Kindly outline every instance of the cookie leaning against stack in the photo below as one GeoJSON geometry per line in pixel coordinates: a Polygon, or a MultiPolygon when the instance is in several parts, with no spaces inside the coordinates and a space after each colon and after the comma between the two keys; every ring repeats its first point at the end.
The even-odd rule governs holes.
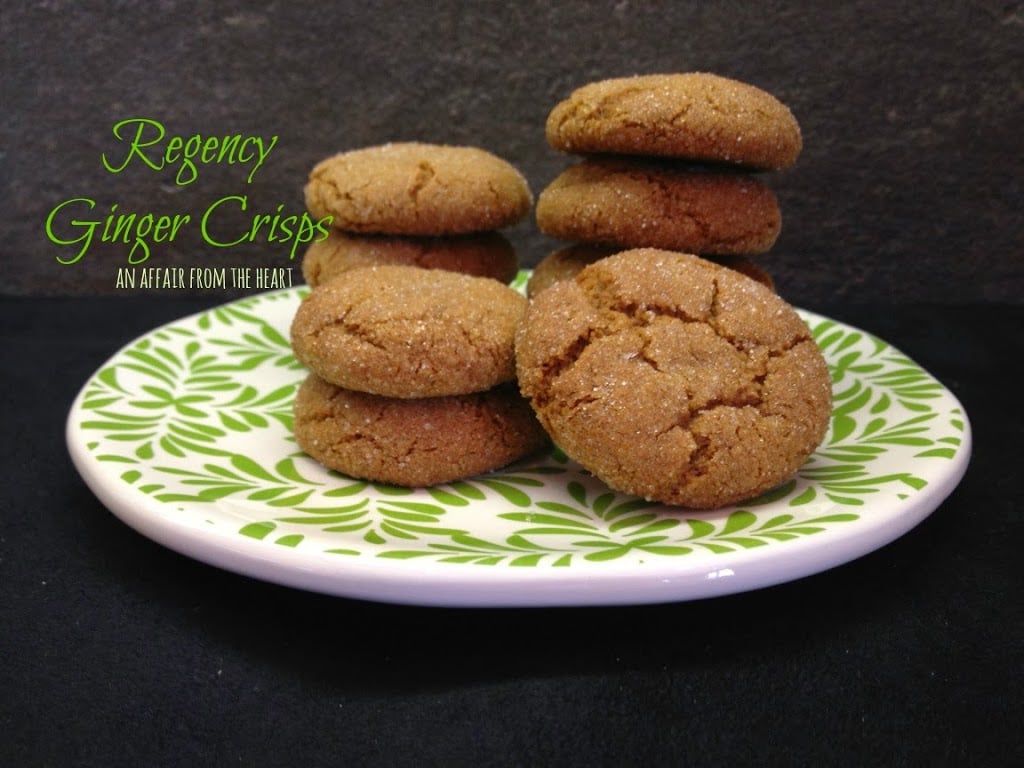
{"type": "Polygon", "coordinates": [[[527,402],[515,388],[514,334],[525,312],[526,300],[518,291],[489,278],[404,265],[389,265],[350,270],[314,288],[298,308],[290,328],[294,355],[312,371],[298,393],[294,409],[294,433],[299,447],[327,467],[353,477],[407,486],[426,486],[459,479],[501,467],[542,447],[548,439],[527,402]]]}
{"type": "Polygon", "coordinates": [[[386,144],[339,153],[316,164],[305,188],[306,207],[317,217],[331,217],[332,231],[324,241],[311,243],[303,259],[303,276],[313,287],[347,270],[372,264],[402,264],[461,272],[509,282],[518,272],[518,258],[511,244],[498,230],[513,225],[526,216],[532,205],[532,195],[525,179],[511,164],[489,152],[475,147],[406,142],[386,144]]]}
{"type": "Polygon", "coordinates": [[[553,180],[537,199],[536,218],[540,231],[560,239],[617,250],[652,246],[711,258],[756,256],[771,250],[781,230],[781,213],[774,193],[757,174],[793,166],[803,146],[799,125],[788,108],[771,95],[751,85],[705,72],[635,76],[595,82],[579,88],[550,112],[546,125],[546,137],[554,149],[587,156],[553,180]]]}
{"type": "Polygon", "coordinates": [[[548,433],[565,453],[614,489],[669,504],[698,508],[714,508],[751,498],[789,478],[821,443],[831,416],[831,379],[823,357],[806,324],[789,305],[768,288],[730,269],[692,255],[654,249],[632,249],[595,261],[570,279],[558,281],[532,299],[516,338],[517,379],[548,433]]]}

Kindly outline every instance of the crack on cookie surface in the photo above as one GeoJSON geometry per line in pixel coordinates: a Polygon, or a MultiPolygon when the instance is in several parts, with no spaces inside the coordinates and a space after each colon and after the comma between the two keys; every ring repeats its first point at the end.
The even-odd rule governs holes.
{"type": "Polygon", "coordinates": [[[550,403],[552,386],[565,372],[570,371],[589,344],[594,333],[593,329],[588,333],[578,337],[565,347],[561,355],[547,358],[539,362],[539,385],[529,395],[540,409],[550,403]]]}
{"type": "Polygon", "coordinates": [[[426,236],[451,235],[493,230],[516,223],[529,209],[533,199],[527,181],[515,167],[497,156],[476,147],[436,145],[411,142],[381,145],[344,152],[321,161],[311,172],[306,188],[307,207],[317,216],[331,216],[336,227],[350,232],[426,236]]]}
{"type": "Polygon", "coordinates": [[[408,190],[408,194],[414,205],[417,202],[421,191],[435,178],[436,174],[435,169],[429,161],[425,160],[420,160],[417,165],[414,175],[408,190]]]}

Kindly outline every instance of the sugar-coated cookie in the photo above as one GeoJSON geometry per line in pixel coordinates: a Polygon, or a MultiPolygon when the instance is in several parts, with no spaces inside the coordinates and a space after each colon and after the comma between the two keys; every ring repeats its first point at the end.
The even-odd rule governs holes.
{"type": "Polygon", "coordinates": [[[749,278],[695,256],[652,249],[636,249],[615,254],[583,269],[574,280],[556,283],[533,298],[516,340],[518,382],[554,441],[572,458],[613,488],[667,504],[711,509],[751,498],[791,477],[823,440],[831,415],[831,380],[825,361],[809,330],[796,311],[766,287],[749,278]]]}
{"type": "Polygon", "coordinates": [[[314,287],[351,269],[384,264],[415,266],[428,269],[439,269],[492,278],[508,284],[518,273],[519,261],[516,251],[508,239],[498,232],[487,232],[457,236],[424,237],[351,234],[333,229],[324,240],[311,242],[303,257],[302,272],[307,284],[314,287]]]}
{"type": "Polygon", "coordinates": [[[349,476],[372,481],[414,487],[428,486],[463,479],[504,466],[542,448],[549,440],[526,401],[511,383],[484,392],[459,396],[412,399],[387,398],[339,388],[311,373],[299,388],[294,405],[294,432],[298,446],[320,464],[349,476]]]}
{"type": "MultiPolygon", "coordinates": [[[[553,251],[539,261],[533,269],[527,281],[527,296],[531,298],[541,291],[557,282],[573,279],[582,269],[600,259],[614,254],[618,250],[613,248],[580,244],[574,244],[553,251]]],[[[774,280],[765,268],[747,256],[721,256],[707,258],[747,276],[774,290],[774,280]]]]}
{"type": "Polygon", "coordinates": [[[546,123],[546,137],[555,149],[576,153],[609,153],[674,157],[689,160],[735,164],[762,170],[786,168],[794,164],[802,148],[801,128],[790,110],[774,96],[754,86],[709,73],[649,74],[601,81],[582,86],[551,111],[546,123]]]}
{"type": "Polygon", "coordinates": [[[527,182],[515,167],[490,152],[474,147],[405,142],[369,147],[341,153],[321,161],[312,169],[305,191],[306,206],[315,217],[331,217],[333,227],[350,232],[429,236],[470,233],[503,228],[519,221],[530,211],[532,196],[527,182]]]}
{"type": "Polygon", "coordinates": [[[565,240],[627,248],[656,247],[704,255],[759,254],[772,248],[781,230],[781,212],[774,192],[752,174],[698,169],[676,163],[637,158],[590,158],[564,170],[539,196],[535,210],[538,227],[547,235],[565,240]]]}
{"type": "Polygon", "coordinates": [[[313,289],[298,307],[291,325],[291,344],[297,359],[324,379],[340,387],[389,397],[414,398],[464,394],[486,390],[514,378],[514,333],[525,311],[527,299],[514,289],[493,279],[419,267],[386,265],[349,271],[313,289]]]}

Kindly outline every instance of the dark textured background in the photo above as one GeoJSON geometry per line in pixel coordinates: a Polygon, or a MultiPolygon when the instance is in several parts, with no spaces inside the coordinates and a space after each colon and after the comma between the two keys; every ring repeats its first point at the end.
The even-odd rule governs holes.
{"type": "MultiPolygon", "coordinates": [[[[7,472],[0,496],[0,765],[5,766],[565,766],[1024,766],[1020,442],[1022,413],[1006,367],[1023,356],[1021,132],[1024,91],[1024,7],[998,2],[541,3],[355,3],[41,0],[0,9],[0,373],[0,466],[7,472]],[[447,610],[381,605],[312,594],[247,579],[184,557],[143,538],[106,511],[70,466],[63,437],[67,408],[80,385],[120,346],[157,325],[219,303],[220,295],[110,295],[125,248],[96,249],[75,266],[60,266],[42,227],[49,210],[64,199],[86,195],[124,210],[195,213],[220,196],[250,192],[255,207],[298,209],[308,168],[328,153],[398,138],[475,144],[504,156],[525,171],[536,193],[568,162],[543,141],[543,122],[551,106],[584,81],[633,72],[712,70],[760,85],[788,102],[804,126],[805,150],[796,168],[769,176],[784,208],[784,233],[765,263],[793,302],[873,331],[933,372],[962,401],[975,433],[973,463],[957,492],[910,534],[843,567],[770,589],[692,603],[555,610],[447,610]],[[278,134],[280,143],[249,189],[240,169],[209,169],[190,187],[138,166],[113,176],[100,165],[115,121],[134,116],[157,118],[180,134],[278,134]]],[[[154,265],[285,265],[286,249],[265,245],[218,252],[185,240],[152,256],[154,265]]],[[[553,247],[528,222],[512,232],[528,265],[553,247]]]]}
{"type": "MultiPolygon", "coordinates": [[[[70,2],[51,0],[5,9],[0,19],[4,73],[0,141],[3,295],[113,293],[117,268],[126,264],[126,245],[94,246],[78,264],[61,266],[56,257],[71,255],[46,240],[43,223],[54,206],[70,197],[91,196],[102,214],[116,203],[121,211],[198,214],[222,195],[248,193],[252,210],[300,212],[305,175],[318,159],[344,149],[402,139],[479,145],[520,167],[537,194],[569,161],[546,145],[542,128],[549,109],[578,85],[599,78],[649,72],[708,70],[760,85],[787,103],[803,125],[805,150],[795,168],[766,177],[779,196],[784,218],[783,234],[764,262],[793,303],[826,308],[832,300],[883,299],[940,303],[1021,302],[1022,273],[1021,139],[1024,96],[1024,11],[1018,3],[851,2],[830,7],[814,2],[547,3],[275,2],[70,2]],[[103,170],[101,155],[118,151],[111,127],[122,118],[158,118],[174,135],[279,135],[279,143],[250,186],[240,168],[202,168],[197,183],[177,187],[170,171],[156,172],[137,164],[116,175],[103,170]]],[[[247,248],[214,249],[203,244],[192,224],[174,244],[156,246],[148,265],[288,266],[288,246],[258,242],[247,248]]],[[[509,232],[530,266],[553,247],[528,220],[509,232]]]]}

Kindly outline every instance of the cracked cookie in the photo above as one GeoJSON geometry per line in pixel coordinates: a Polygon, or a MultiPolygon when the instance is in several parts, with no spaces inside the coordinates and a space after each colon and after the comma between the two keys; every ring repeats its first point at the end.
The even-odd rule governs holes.
{"type": "Polygon", "coordinates": [[[390,398],[342,389],[311,373],[299,388],[294,405],[294,431],[299,447],[324,466],[356,478],[418,488],[458,480],[505,466],[543,447],[549,440],[526,401],[511,383],[480,393],[447,397],[411,399],[390,398]]]}
{"type": "Polygon", "coordinates": [[[550,112],[546,124],[546,137],[553,148],[574,153],[605,153],[675,157],[694,161],[726,163],[762,170],[777,170],[793,166],[802,148],[801,128],[790,110],[774,96],[754,86],[707,72],[643,75],[599,81],[578,88],[550,112]]]}
{"type": "Polygon", "coordinates": [[[603,158],[593,157],[566,169],[541,192],[535,210],[538,228],[546,234],[564,240],[624,247],[653,247],[709,255],[763,254],[773,246],[781,229],[781,212],[775,195],[770,188],[749,174],[715,171],[644,158],[603,158]]]}
{"type": "Polygon", "coordinates": [[[333,227],[351,232],[434,236],[486,231],[510,226],[524,217],[532,204],[532,196],[526,181],[516,168],[497,156],[479,148],[407,142],[393,143],[343,152],[319,162],[311,172],[305,190],[306,206],[315,217],[331,217],[333,227]]]}
{"type": "Polygon", "coordinates": [[[696,256],[653,249],[638,249],[614,254],[583,269],[574,280],[558,282],[534,297],[516,336],[517,373],[521,391],[529,399],[543,426],[565,453],[613,488],[667,504],[696,508],[713,508],[750,499],[792,476],[823,440],[831,415],[831,381],[824,359],[808,328],[792,307],[758,282],[696,256]]]}
{"type": "Polygon", "coordinates": [[[487,232],[458,236],[414,237],[348,234],[339,230],[332,230],[324,240],[311,243],[303,256],[302,272],[307,284],[314,287],[351,269],[384,264],[415,266],[428,269],[440,269],[491,278],[507,284],[518,274],[519,259],[510,241],[498,232],[487,232]]]}
{"type": "Polygon", "coordinates": [[[297,308],[290,330],[292,347],[297,359],[324,379],[340,387],[389,397],[414,398],[464,394],[486,390],[514,378],[514,333],[526,309],[527,299],[514,289],[493,279],[418,267],[384,265],[349,271],[313,289],[297,308]]]}

